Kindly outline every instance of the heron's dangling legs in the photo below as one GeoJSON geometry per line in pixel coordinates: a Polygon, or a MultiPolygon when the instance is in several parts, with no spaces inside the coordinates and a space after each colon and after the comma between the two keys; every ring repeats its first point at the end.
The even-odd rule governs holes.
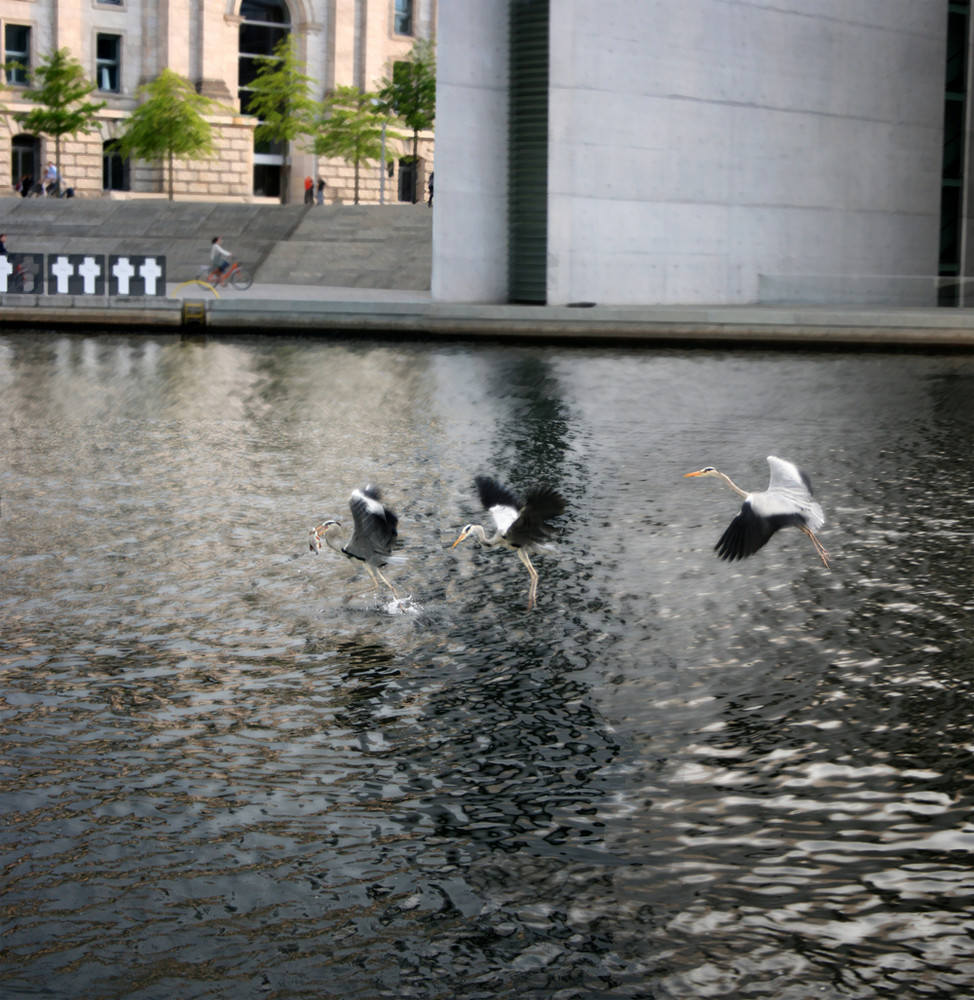
{"type": "Polygon", "coordinates": [[[392,592],[397,603],[401,604],[402,602],[394,586],[384,576],[378,569],[373,570],[367,563],[366,568],[372,578],[374,585],[374,589],[379,586],[379,580],[386,584],[392,592]]]}
{"type": "Polygon", "coordinates": [[[806,525],[801,525],[801,530],[810,538],[814,545],[816,550],[827,569],[829,568],[829,554],[813,532],[806,525]]]}
{"type": "Polygon", "coordinates": [[[528,553],[522,548],[518,548],[517,552],[520,559],[527,569],[531,578],[527,608],[530,611],[533,607],[535,602],[538,582],[538,574],[530,560],[528,553]]]}

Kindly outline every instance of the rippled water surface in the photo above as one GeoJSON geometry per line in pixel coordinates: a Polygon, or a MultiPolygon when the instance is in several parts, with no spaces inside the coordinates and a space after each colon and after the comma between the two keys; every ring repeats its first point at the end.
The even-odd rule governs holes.
{"type": "Polygon", "coordinates": [[[972,648],[974,375],[969,357],[368,344],[259,339],[188,344],[175,339],[14,334],[0,337],[0,573],[4,999],[399,998],[946,998],[974,991],[974,652],[972,648]],[[711,549],[740,503],[720,482],[681,474],[714,463],[748,489],[767,485],[766,454],[794,458],[808,471],[829,520],[820,537],[833,556],[827,572],[804,535],[788,529],[746,563],[720,563],[711,549]],[[522,487],[555,483],[569,501],[554,553],[541,556],[538,607],[526,611],[527,576],[513,553],[451,545],[464,522],[480,519],[471,479],[483,471],[522,487]],[[326,516],[346,516],[348,493],[372,480],[399,514],[404,563],[387,573],[407,599],[401,611],[335,552],[309,553],[306,532],[326,516]]]}

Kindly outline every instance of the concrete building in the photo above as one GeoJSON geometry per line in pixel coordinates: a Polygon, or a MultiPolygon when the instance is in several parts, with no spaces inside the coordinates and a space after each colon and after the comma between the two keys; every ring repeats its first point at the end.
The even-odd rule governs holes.
{"type": "Polygon", "coordinates": [[[926,303],[953,299],[959,278],[974,278],[974,150],[972,146],[972,19],[967,0],[509,0],[454,0],[440,7],[438,27],[438,179],[432,286],[434,298],[447,301],[630,304],[745,303],[764,301],[926,303]]]}
{"type": "MultiPolygon", "coordinates": [[[[175,190],[177,197],[278,198],[283,150],[254,146],[255,118],[245,114],[248,88],[256,73],[255,58],[271,54],[275,42],[292,33],[307,74],[317,82],[316,100],[337,85],[354,85],[365,91],[375,90],[396,61],[406,59],[416,39],[433,37],[439,0],[0,0],[0,29],[4,60],[34,68],[54,49],[67,48],[98,88],[91,98],[107,102],[95,132],[62,141],[62,175],[80,196],[131,197],[164,191],[163,169],[159,163],[123,163],[111,146],[128,114],[138,105],[138,87],[154,79],[166,66],[190,80],[203,95],[218,101],[224,110],[212,116],[218,153],[209,159],[176,163],[175,190]]],[[[26,173],[38,179],[44,164],[53,157],[54,140],[22,133],[12,114],[35,106],[25,99],[26,71],[8,67],[0,100],[5,134],[0,143],[0,175],[15,183],[26,173]]],[[[328,201],[353,199],[354,169],[341,161],[319,161],[300,148],[291,150],[290,201],[303,198],[305,175],[326,180],[328,201]]],[[[382,178],[378,163],[362,176],[360,197],[363,202],[396,201],[411,194],[410,175],[402,170],[397,143],[389,141],[388,173],[382,178]]],[[[422,199],[425,179],[432,166],[432,135],[424,134],[420,146],[421,168],[413,175],[422,199]]]]}

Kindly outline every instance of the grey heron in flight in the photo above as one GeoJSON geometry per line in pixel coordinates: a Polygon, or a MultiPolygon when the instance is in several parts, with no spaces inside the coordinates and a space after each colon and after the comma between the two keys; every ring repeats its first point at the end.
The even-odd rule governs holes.
{"type": "Polygon", "coordinates": [[[789,526],[797,526],[810,538],[825,567],[829,567],[829,555],[814,533],[824,525],[825,517],[821,506],[813,500],[811,484],[807,475],[793,463],[774,456],[768,456],[767,461],[770,467],[770,480],[767,490],[749,493],[739,487],[724,473],[710,466],[688,474],[684,477],[712,476],[720,479],[732,490],[745,500],[741,508],[714,547],[719,557],[726,560],[744,559],[762,548],[779,529],[789,526]]]}
{"type": "Polygon", "coordinates": [[[532,609],[536,598],[538,574],[530,559],[530,553],[545,550],[553,527],[547,522],[565,512],[565,502],[561,495],[549,487],[539,487],[528,492],[523,501],[507,487],[490,477],[476,476],[475,483],[482,505],[492,516],[497,532],[489,538],[483,526],[478,524],[466,524],[452,547],[454,547],[473,533],[485,547],[504,547],[514,550],[529,573],[531,579],[527,608],[532,609]]]}
{"type": "Polygon", "coordinates": [[[402,562],[400,558],[391,555],[397,540],[398,516],[382,503],[380,492],[376,486],[368,485],[363,488],[354,490],[349,501],[353,522],[352,537],[342,545],[346,530],[340,521],[331,519],[320,524],[309,533],[309,545],[312,552],[320,553],[322,540],[331,548],[351,559],[362,562],[372,579],[374,587],[378,587],[380,579],[391,590],[397,602],[401,602],[394,586],[381,572],[380,568],[390,562],[402,562]]]}

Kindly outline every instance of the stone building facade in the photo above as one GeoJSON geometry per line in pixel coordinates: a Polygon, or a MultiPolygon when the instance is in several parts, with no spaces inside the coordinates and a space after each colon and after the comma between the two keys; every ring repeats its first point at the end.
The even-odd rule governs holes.
{"type": "MultiPolygon", "coordinates": [[[[215,133],[215,156],[174,163],[174,192],[177,198],[279,199],[282,151],[254,146],[255,118],[243,113],[256,57],[268,55],[279,38],[292,33],[307,75],[317,82],[312,96],[318,100],[337,85],[354,85],[365,91],[375,91],[397,61],[406,60],[415,41],[434,38],[438,0],[0,0],[0,33],[4,63],[16,61],[35,68],[54,49],[67,48],[97,87],[91,98],[107,102],[92,133],[62,138],[60,157],[63,181],[81,197],[143,197],[167,192],[168,174],[162,163],[122,162],[110,146],[139,100],[137,91],[167,67],[189,79],[202,94],[218,102],[221,110],[209,117],[215,133]]],[[[24,134],[12,115],[35,106],[25,98],[26,81],[21,71],[7,69],[0,94],[0,175],[14,185],[26,172],[39,179],[47,162],[54,159],[54,139],[24,134]]],[[[378,162],[361,168],[359,198],[363,202],[410,200],[413,182],[421,200],[432,164],[433,134],[422,134],[419,148],[420,164],[415,172],[401,162],[402,144],[389,139],[385,172],[378,162]]],[[[305,176],[326,180],[326,201],[354,199],[354,168],[341,161],[318,160],[297,141],[290,150],[289,201],[303,198],[305,176]]]]}

